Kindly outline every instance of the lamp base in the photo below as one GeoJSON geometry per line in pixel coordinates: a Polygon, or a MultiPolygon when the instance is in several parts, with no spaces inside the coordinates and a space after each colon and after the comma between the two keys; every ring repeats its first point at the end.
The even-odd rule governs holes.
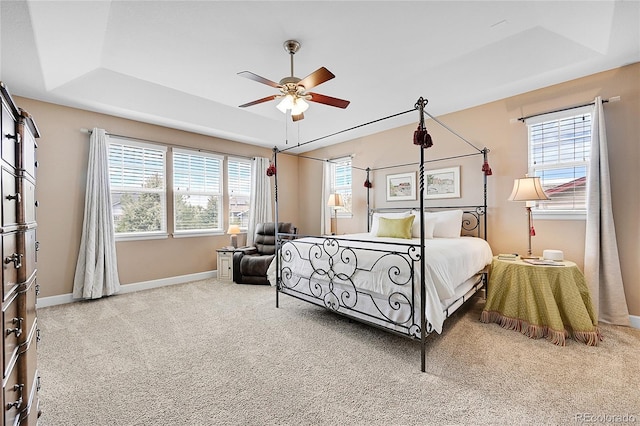
{"type": "Polygon", "coordinates": [[[238,246],[237,245],[237,235],[231,235],[230,240],[231,245],[235,250],[238,246]]]}

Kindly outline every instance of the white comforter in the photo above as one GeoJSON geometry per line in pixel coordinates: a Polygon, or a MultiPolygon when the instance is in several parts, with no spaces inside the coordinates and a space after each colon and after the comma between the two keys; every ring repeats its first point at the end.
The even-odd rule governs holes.
{"type": "MultiPolygon", "coordinates": [[[[324,243],[325,237],[307,237],[292,241],[297,250],[292,250],[294,256],[285,264],[298,276],[309,278],[315,269],[332,270],[350,278],[358,288],[372,292],[387,295],[397,291],[411,297],[410,284],[400,285],[410,279],[409,263],[398,256],[390,256],[380,259],[380,253],[360,249],[375,248],[406,253],[408,248],[402,245],[409,243],[419,245],[420,239],[403,239],[372,237],[367,233],[361,234],[340,235],[339,239],[356,240],[366,240],[372,242],[352,241],[338,241],[340,247],[334,254],[329,247],[329,253],[322,251],[322,256],[314,261],[313,268],[309,262],[309,251],[312,246],[309,242],[324,243]],[[354,249],[357,257],[358,273],[354,273],[354,262],[343,262],[341,256],[345,247],[354,249]],[[389,279],[389,268],[394,264],[400,265],[393,280],[389,279]],[[376,242],[390,243],[377,246],[376,242]]],[[[426,302],[425,310],[427,319],[439,334],[446,316],[443,312],[441,302],[454,296],[456,288],[491,262],[492,252],[487,242],[483,239],[470,237],[438,238],[425,240],[426,273],[425,274],[426,302]]],[[[420,286],[420,262],[414,262],[415,274],[414,284],[420,286]]],[[[275,285],[275,260],[269,268],[268,275],[271,284],[275,285]]],[[[419,296],[419,289],[414,294],[419,296]]]]}

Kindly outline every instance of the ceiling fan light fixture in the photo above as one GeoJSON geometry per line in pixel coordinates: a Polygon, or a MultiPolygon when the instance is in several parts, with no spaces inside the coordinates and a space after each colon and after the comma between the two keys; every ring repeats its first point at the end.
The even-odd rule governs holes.
{"type": "Polygon", "coordinates": [[[286,114],[287,110],[291,110],[293,108],[294,104],[294,99],[292,95],[288,94],[287,95],[283,97],[281,101],[278,103],[277,107],[281,112],[286,114]]]}
{"type": "Polygon", "coordinates": [[[293,108],[291,108],[291,114],[294,115],[298,115],[303,113],[309,108],[309,104],[302,98],[295,98],[293,104],[293,108]]]}
{"type": "Polygon", "coordinates": [[[237,73],[239,75],[280,90],[280,94],[268,96],[251,102],[246,103],[239,106],[242,108],[259,104],[273,100],[280,100],[276,107],[284,114],[290,112],[293,122],[304,119],[304,113],[309,107],[308,101],[327,105],[344,109],[349,105],[349,101],[306,91],[334,78],[334,74],[324,67],[319,68],[302,79],[299,78],[294,75],[293,59],[295,54],[300,48],[300,43],[294,40],[287,40],[284,44],[284,48],[290,55],[291,75],[281,79],[279,83],[265,78],[248,71],[244,71],[237,73]]]}

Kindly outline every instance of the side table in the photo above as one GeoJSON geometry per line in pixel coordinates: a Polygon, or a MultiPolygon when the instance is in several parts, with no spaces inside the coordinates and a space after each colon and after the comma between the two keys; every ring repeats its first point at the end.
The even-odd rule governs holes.
{"type": "Polygon", "coordinates": [[[519,331],[531,338],[545,337],[557,345],[564,345],[567,336],[591,346],[597,346],[602,337],[598,327],[589,291],[582,273],[575,263],[569,261],[559,262],[559,265],[533,265],[520,260],[501,260],[495,256],[492,262],[486,303],[480,318],[481,322],[487,323],[494,322],[508,329],[519,331]]]}
{"type": "Polygon", "coordinates": [[[217,276],[218,280],[223,281],[233,281],[233,255],[236,249],[232,247],[224,247],[216,250],[217,254],[217,276]]]}

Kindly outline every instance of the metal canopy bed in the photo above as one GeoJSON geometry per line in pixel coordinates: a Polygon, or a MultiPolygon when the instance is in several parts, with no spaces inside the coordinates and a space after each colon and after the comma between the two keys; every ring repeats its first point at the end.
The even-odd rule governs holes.
{"type": "MultiPolygon", "coordinates": [[[[420,150],[420,162],[366,170],[367,178],[364,185],[367,189],[368,233],[337,236],[308,236],[276,234],[277,254],[270,269],[270,278],[276,289],[276,308],[280,303],[280,294],[285,294],[325,308],[350,318],[421,342],[421,372],[425,371],[426,337],[434,331],[441,332],[443,322],[487,283],[487,268],[491,261],[491,250],[487,243],[487,176],[492,173],[487,161],[488,148],[479,149],[424,110],[427,102],[422,96],[412,109],[386,118],[390,118],[405,113],[419,111],[420,119],[413,142],[420,150]],[[483,155],[483,201],[481,205],[425,208],[425,163],[451,159],[459,156],[425,161],[425,150],[433,144],[425,126],[425,114],[475,149],[475,153],[458,156],[483,155]],[[419,207],[372,208],[370,204],[370,172],[393,167],[410,166],[419,165],[419,207]],[[412,237],[408,239],[371,237],[375,227],[392,218],[399,218],[405,224],[413,214],[412,237]],[[454,216],[458,224],[456,238],[433,238],[434,226],[444,215],[454,216]]],[[[277,154],[285,151],[274,148],[272,175],[275,179],[275,221],[278,222],[277,154]]]]}

